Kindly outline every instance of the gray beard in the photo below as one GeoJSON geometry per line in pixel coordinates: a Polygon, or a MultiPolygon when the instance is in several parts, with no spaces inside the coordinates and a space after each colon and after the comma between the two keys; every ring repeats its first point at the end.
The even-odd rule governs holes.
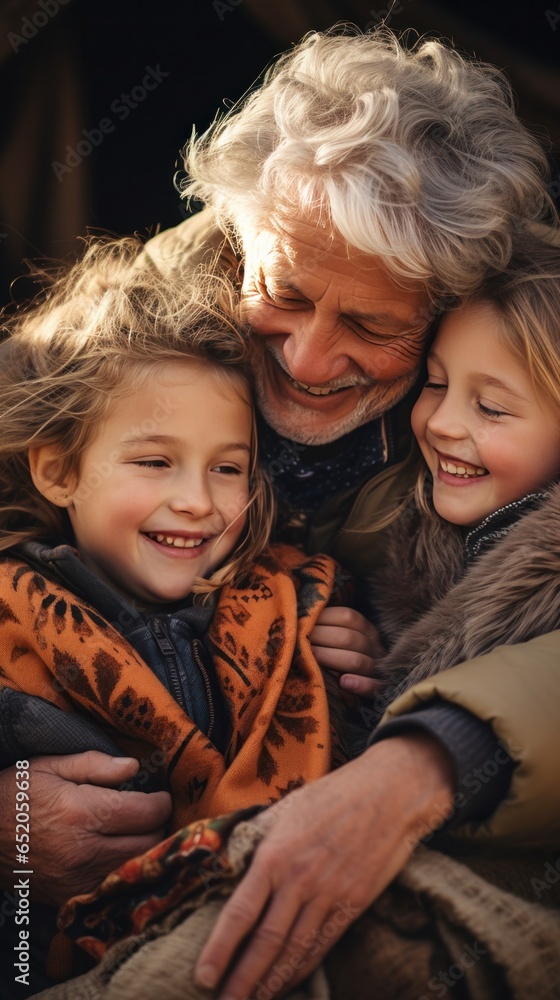
{"type": "Polygon", "coordinates": [[[334,422],[330,427],[324,427],[315,432],[305,431],[306,408],[287,399],[281,413],[271,406],[261,384],[254,387],[259,409],[267,423],[281,436],[304,445],[320,445],[329,443],[347,434],[353,430],[383,415],[404,397],[414,383],[417,376],[417,370],[389,383],[376,383],[361,399],[353,411],[344,418],[334,422]]]}

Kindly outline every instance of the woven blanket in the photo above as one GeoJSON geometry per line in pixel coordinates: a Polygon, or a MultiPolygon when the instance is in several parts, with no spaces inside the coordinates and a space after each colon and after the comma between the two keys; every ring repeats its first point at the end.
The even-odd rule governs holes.
{"type": "MultiPolygon", "coordinates": [[[[560,924],[558,883],[549,875],[555,865],[543,856],[470,857],[459,860],[420,846],[398,878],[346,932],[327,957],[323,966],[305,983],[288,993],[291,1000],[430,1000],[446,996],[452,1000],[556,1000],[560,995],[560,924]]],[[[63,909],[60,922],[71,936],[103,959],[91,972],[39,994],[41,1000],[161,1000],[209,1000],[210,992],[194,986],[192,969],[221,909],[246,869],[263,833],[251,821],[250,813],[238,814],[194,825],[110,875],[92,895],[74,900],[63,909]]],[[[278,970],[262,981],[256,996],[273,998],[289,981],[279,982],[278,970]]]]}

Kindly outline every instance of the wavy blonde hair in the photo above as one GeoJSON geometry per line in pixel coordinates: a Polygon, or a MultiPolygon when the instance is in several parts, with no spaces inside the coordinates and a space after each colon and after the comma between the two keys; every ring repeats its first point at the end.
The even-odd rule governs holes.
{"type": "MultiPolygon", "coordinates": [[[[481,290],[464,304],[488,304],[496,313],[499,323],[499,335],[504,347],[529,376],[535,391],[556,414],[560,422],[560,241],[552,242],[540,239],[537,235],[525,234],[516,244],[507,270],[490,278],[481,290]]],[[[430,501],[431,490],[427,468],[423,462],[414,490],[415,503],[427,514],[437,517],[430,501]]]]}
{"type": "Polygon", "coordinates": [[[350,246],[381,257],[395,278],[423,281],[433,297],[470,295],[492,271],[508,265],[516,220],[540,220],[555,212],[546,188],[548,162],[538,143],[517,118],[509,81],[494,66],[468,59],[441,42],[430,38],[407,49],[387,27],[365,34],[343,25],[325,33],[311,33],[266,71],[261,85],[200,136],[193,135],[185,150],[184,196],[204,201],[215,210],[219,224],[243,245],[243,234],[282,225],[287,220],[312,218],[341,234],[350,246]]]}
{"type": "MultiPolygon", "coordinates": [[[[68,536],[68,514],[44,498],[32,483],[28,458],[29,448],[55,444],[61,455],[60,481],[79,470],[81,456],[117,399],[125,395],[165,363],[189,360],[210,367],[253,407],[250,379],[251,346],[239,323],[236,295],[225,277],[207,271],[192,275],[189,282],[161,274],[138,260],[144,245],[136,238],[91,241],[79,263],[48,277],[43,271],[38,277],[47,278],[47,289],[33,303],[6,320],[1,330],[5,338],[0,345],[0,551],[32,539],[60,539],[68,536]]],[[[231,558],[207,580],[198,580],[193,590],[202,594],[239,579],[268,544],[274,513],[271,485],[257,461],[256,429],[253,418],[249,496],[246,527],[231,558]]]]}
{"type": "MultiPolygon", "coordinates": [[[[556,411],[560,421],[560,238],[557,233],[544,240],[536,233],[527,232],[517,239],[508,268],[504,272],[492,276],[480,290],[460,304],[489,304],[496,312],[499,322],[500,337],[505,348],[530,376],[537,395],[541,394],[545,403],[556,411]]],[[[432,484],[431,477],[417,443],[408,459],[418,465],[418,474],[413,486],[392,509],[383,510],[375,521],[366,526],[348,530],[365,534],[384,531],[413,503],[424,515],[435,520],[439,518],[431,501],[432,484]]]]}
{"type": "Polygon", "coordinates": [[[491,279],[473,300],[490,304],[498,314],[504,346],[529,375],[537,392],[542,394],[550,406],[557,410],[560,420],[560,243],[553,244],[536,239],[526,239],[514,252],[510,265],[506,272],[491,279]]]}

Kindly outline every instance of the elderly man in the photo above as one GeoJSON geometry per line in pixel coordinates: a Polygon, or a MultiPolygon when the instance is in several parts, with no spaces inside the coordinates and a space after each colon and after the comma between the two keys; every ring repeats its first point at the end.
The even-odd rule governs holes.
{"type": "MultiPolygon", "coordinates": [[[[184,269],[185,278],[218,254],[222,265],[239,277],[247,321],[263,348],[255,378],[262,419],[262,453],[280,495],[285,535],[295,533],[310,550],[327,549],[352,571],[364,574],[383,557],[383,533],[371,531],[405,494],[415,470],[410,449],[408,393],[415,383],[428,330],[443,305],[476,289],[490,272],[507,266],[517,227],[546,217],[546,162],[536,143],[516,118],[506,83],[498,72],[471,63],[433,40],[407,52],[387,33],[371,35],[312,35],[282,58],[246,102],[192,143],[187,153],[188,193],[207,203],[207,210],[152,241],[146,250],[155,267],[184,269]]],[[[413,688],[390,706],[391,719],[377,729],[366,752],[336,772],[292,794],[292,809],[271,808],[260,820],[268,830],[244,879],[225,909],[197,965],[200,982],[211,987],[221,978],[241,940],[249,944],[225,981],[223,997],[242,999],[276,962],[302,955],[301,942],[333,913],[339,900],[350,901],[354,916],[363,911],[402,868],[415,844],[452,814],[456,789],[465,790],[464,778],[495,755],[498,739],[509,748],[497,777],[472,793],[455,821],[484,820],[478,836],[515,845],[550,840],[560,824],[560,814],[550,795],[550,765],[558,735],[550,700],[541,702],[557,674],[558,641],[550,636],[456,666],[413,688]]],[[[157,842],[169,808],[165,794],[112,791],[135,769],[132,762],[93,754],[37,759],[32,773],[35,886],[50,903],[91,886],[119,861],[157,842]]],[[[370,690],[360,672],[365,648],[350,622],[349,646],[356,690],[370,690]]],[[[331,937],[298,963],[298,978],[307,974],[336,939],[331,937]]],[[[10,788],[9,771],[1,779],[10,788]]]]}

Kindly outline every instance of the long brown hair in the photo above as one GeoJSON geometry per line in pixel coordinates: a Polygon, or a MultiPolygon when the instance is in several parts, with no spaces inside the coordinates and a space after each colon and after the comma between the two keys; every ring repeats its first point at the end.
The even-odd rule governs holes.
{"type": "MultiPolygon", "coordinates": [[[[165,363],[188,360],[211,367],[253,406],[250,382],[251,346],[241,327],[235,290],[207,264],[204,271],[165,277],[141,258],[142,242],[134,238],[90,241],[80,261],[47,277],[47,289],[31,304],[4,321],[0,349],[0,551],[33,539],[63,539],[68,531],[67,513],[45,499],[33,485],[28,462],[28,449],[55,444],[61,456],[60,480],[79,470],[81,456],[115,401],[165,363]]],[[[196,582],[194,592],[207,593],[240,577],[268,544],[275,508],[269,481],[258,463],[255,423],[253,419],[250,489],[245,529],[231,558],[207,580],[196,582]]]]}

